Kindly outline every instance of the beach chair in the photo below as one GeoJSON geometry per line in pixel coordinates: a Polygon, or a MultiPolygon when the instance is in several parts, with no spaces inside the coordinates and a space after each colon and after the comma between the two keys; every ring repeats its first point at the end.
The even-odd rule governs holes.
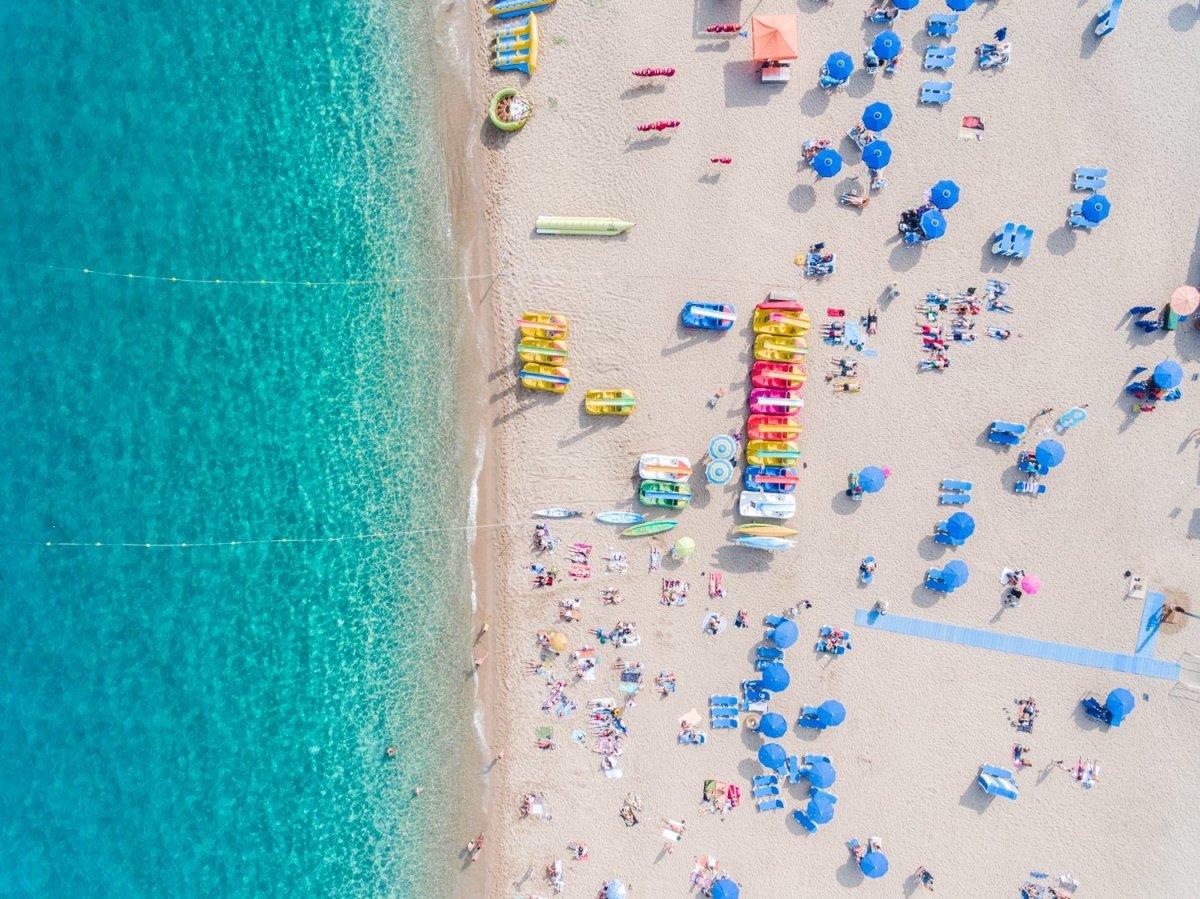
{"type": "Polygon", "coordinates": [[[778,796],[780,792],[779,787],[774,785],[763,785],[753,789],[752,794],[753,798],[759,798],[773,796],[778,796]]]}
{"type": "Polygon", "coordinates": [[[685,731],[679,734],[678,741],[681,744],[694,744],[701,745],[706,743],[707,738],[704,733],[685,731]]]}
{"type": "Polygon", "coordinates": [[[936,544],[946,545],[956,547],[966,544],[964,540],[951,537],[948,533],[942,532],[938,532],[934,538],[936,544]]]}
{"type": "Polygon", "coordinates": [[[944,70],[954,66],[957,47],[949,46],[943,47],[934,45],[927,48],[924,60],[924,68],[928,70],[936,69],[944,70]]]}
{"type": "Polygon", "coordinates": [[[828,653],[841,656],[846,650],[850,648],[850,644],[839,644],[835,645],[830,642],[825,640],[821,640],[815,646],[816,651],[828,653]]]}
{"type": "Polygon", "coordinates": [[[1105,724],[1111,724],[1112,714],[1108,708],[1093,697],[1088,697],[1081,701],[1081,705],[1088,716],[1105,724]]]}
{"type": "Polygon", "coordinates": [[[1023,225],[1018,225],[1016,230],[1013,251],[1009,254],[1017,258],[1027,258],[1031,249],[1034,230],[1023,225]]]}
{"type": "Polygon", "coordinates": [[[992,430],[1017,435],[1023,435],[1027,429],[1026,425],[1018,423],[1007,422],[998,420],[994,420],[990,426],[992,430]]]}
{"type": "Polygon", "coordinates": [[[784,658],[784,650],[774,647],[759,646],[756,655],[759,660],[780,660],[784,658]]]}
{"type": "Polygon", "coordinates": [[[1074,189],[1078,191],[1088,190],[1097,191],[1105,188],[1108,171],[1106,168],[1080,166],[1075,170],[1074,183],[1074,189]]]}
{"type": "Polygon", "coordinates": [[[927,34],[932,37],[951,37],[959,31],[958,21],[960,16],[956,13],[949,14],[934,14],[927,17],[927,34]]]}
{"type": "Polygon", "coordinates": [[[830,763],[830,759],[828,756],[815,754],[805,754],[802,759],[806,765],[811,765],[820,762],[830,763]]]}
{"type": "Polygon", "coordinates": [[[763,713],[769,711],[769,702],[764,700],[756,701],[744,701],[740,707],[741,711],[763,713]]]}
{"type": "Polygon", "coordinates": [[[995,255],[1011,255],[1011,251],[1015,244],[1016,228],[1016,224],[1012,222],[1008,222],[995,232],[994,235],[997,239],[993,245],[991,252],[995,255]]]}
{"type": "Polygon", "coordinates": [[[1043,495],[1046,491],[1046,485],[1032,482],[1019,481],[1014,484],[1014,492],[1020,494],[1043,495]]]}
{"type": "Polygon", "coordinates": [[[803,773],[796,756],[789,756],[785,763],[786,776],[789,783],[797,784],[803,775],[803,773]]]}
{"type": "Polygon", "coordinates": [[[814,822],[800,809],[796,809],[792,813],[793,818],[803,826],[809,833],[815,833],[818,829],[818,825],[814,822]]]}
{"type": "Polygon", "coordinates": [[[1117,27],[1119,15],[1123,0],[1111,0],[1108,4],[1097,16],[1097,24],[1095,27],[1094,32],[1097,36],[1102,37],[1112,32],[1117,27]]]}
{"type": "Polygon", "coordinates": [[[1069,227],[1087,230],[1092,230],[1098,227],[1099,223],[1091,222],[1082,215],[1082,203],[1074,203],[1069,208],[1068,214],[1066,222],[1069,227]]]}
{"type": "Polygon", "coordinates": [[[772,811],[784,808],[784,802],[777,798],[769,798],[761,800],[757,803],[757,807],[760,812],[772,811]]]}
{"type": "Polygon", "coordinates": [[[798,718],[797,723],[798,727],[821,730],[826,729],[826,725],[807,711],[798,718]]]}
{"type": "Polygon", "coordinates": [[[778,776],[772,774],[768,775],[753,775],[753,784],[755,787],[767,785],[774,785],[778,783],[778,776]]]}
{"type": "Polygon", "coordinates": [[[950,100],[953,86],[953,82],[940,82],[928,81],[923,84],[919,102],[938,105],[944,104],[950,100]]]}
{"type": "Polygon", "coordinates": [[[755,660],[755,666],[756,670],[761,672],[778,660],[760,658],[755,660]]]}
{"type": "Polygon", "coordinates": [[[993,430],[989,432],[988,441],[992,443],[1011,446],[1021,444],[1022,438],[1018,435],[1007,432],[993,430]]]}
{"type": "Polygon", "coordinates": [[[971,503],[972,495],[968,493],[942,493],[940,496],[940,504],[945,505],[952,505],[961,506],[971,503]]]}
{"type": "Polygon", "coordinates": [[[712,695],[710,698],[710,706],[731,706],[736,707],[738,703],[736,696],[722,695],[712,695]]]}
{"type": "Polygon", "coordinates": [[[941,569],[929,569],[926,576],[925,583],[925,588],[937,592],[951,593],[951,589],[946,584],[943,578],[941,569]]]}
{"type": "Polygon", "coordinates": [[[839,797],[827,791],[817,787],[812,787],[810,791],[810,798],[822,797],[829,801],[831,804],[836,805],[839,797]]]}
{"type": "Polygon", "coordinates": [[[776,627],[786,619],[782,616],[772,615],[768,615],[763,618],[764,626],[776,627]]]}
{"type": "Polygon", "coordinates": [[[770,701],[770,694],[767,690],[747,690],[744,695],[745,699],[743,706],[743,710],[759,710],[752,708],[760,704],[764,705],[770,701]]]}
{"type": "Polygon", "coordinates": [[[979,786],[989,795],[1002,797],[1013,800],[1017,799],[1018,791],[1011,771],[987,764],[981,766],[978,777],[979,786]]]}
{"type": "Polygon", "coordinates": [[[742,681],[741,688],[744,694],[745,694],[751,691],[763,691],[764,688],[761,680],[756,679],[752,680],[742,681]]]}
{"type": "Polygon", "coordinates": [[[711,723],[711,727],[714,729],[736,729],[739,725],[738,718],[721,718],[719,719],[714,719],[711,723]]]}
{"type": "Polygon", "coordinates": [[[973,483],[954,479],[943,479],[941,483],[941,489],[944,491],[970,492],[973,488],[973,483]]]}

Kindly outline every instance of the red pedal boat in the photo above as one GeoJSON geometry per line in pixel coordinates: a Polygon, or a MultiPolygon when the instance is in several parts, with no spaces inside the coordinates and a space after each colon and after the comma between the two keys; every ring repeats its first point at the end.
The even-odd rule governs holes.
{"type": "Polygon", "coordinates": [[[751,375],[751,382],[754,387],[786,389],[799,389],[807,379],[806,369],[803,365],[792,363],[759,360],[753,363],[751,375]]]}

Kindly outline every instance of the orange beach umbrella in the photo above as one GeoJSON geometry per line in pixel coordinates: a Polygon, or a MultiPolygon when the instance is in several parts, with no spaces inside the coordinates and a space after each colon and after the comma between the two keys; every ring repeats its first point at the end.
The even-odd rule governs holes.
{"type": "Polygon", "coordinates": [[[792,60],[797,58],[797,20],[795,15],[772,15],[770,16],[753,16],[751,22],[753,57],[754,61],[792,60]]]}

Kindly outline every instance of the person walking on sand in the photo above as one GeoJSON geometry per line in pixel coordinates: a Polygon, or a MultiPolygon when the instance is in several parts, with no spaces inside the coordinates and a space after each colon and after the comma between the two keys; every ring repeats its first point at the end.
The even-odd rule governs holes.
{"type": "Polygon", "coordinates": [[[477,644],[488,632],[489,628],[489,623],[486,621],[478,632],[474,642],[477,644]]]}
{"type": "Polygon", "coordinates": [[[476,656],[473,660],[475,669],[478,670],[487,659],[488,655],[486,653],[481,656],[476,656]]]}

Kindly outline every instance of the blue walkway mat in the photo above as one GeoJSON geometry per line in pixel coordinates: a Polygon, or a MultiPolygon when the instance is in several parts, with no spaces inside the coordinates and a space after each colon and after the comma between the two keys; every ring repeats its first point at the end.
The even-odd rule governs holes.
{"type": "Polygon", "coordinates": [[[1061,662],[1177,681],[1181,667],[1175,663],[1157,660],[1147,656],[1128,655],[1061,644],[891,614],[882,615],[859,608],[856,613],[856,625],[870,629],[922,637],[974,647],[1061,662]]]}
{"type": "Polygon", "coordinates": [[[1160,613],[1165,600],[1164,594],[1155,592],[1148,592],[1146,597],[1141,619],[1135,651],[1136,655],[1152,656],[1160,624],[1160,613]]]}

